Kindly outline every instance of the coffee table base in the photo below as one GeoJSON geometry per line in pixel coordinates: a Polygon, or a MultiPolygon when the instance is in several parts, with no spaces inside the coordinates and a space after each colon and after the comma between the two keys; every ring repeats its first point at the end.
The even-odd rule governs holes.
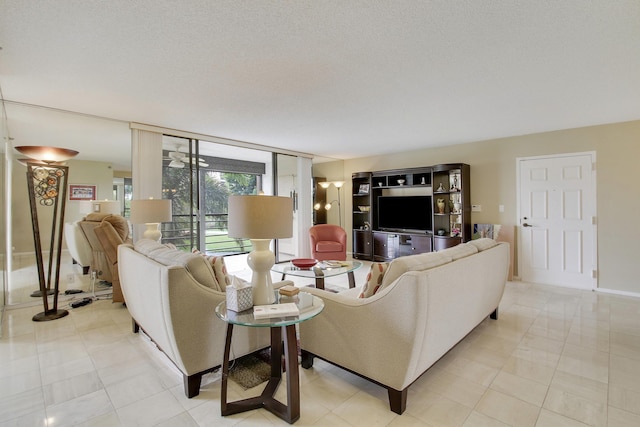
{"type": "Polygon", "coordinates": [[[261,395],[254,397],[233,402],[227,402],[227,385],[229,369],[229,358],[233,326],[229,322],[227,329],[222,374],[221,405],[221,414],[225,416],[260,408],[264,408],[280,418],[291,424],[297,421],[300,416],[300,403],[299,370],[297,356],[297,345],[295,325],[271,328],[271,376],[261,395]],[[274,397],[282,378],[282,369],[283,341],[282,332],[284,332],[284,352],[286,367],[287,397],[287,405],[283,404],[274,397]]]}

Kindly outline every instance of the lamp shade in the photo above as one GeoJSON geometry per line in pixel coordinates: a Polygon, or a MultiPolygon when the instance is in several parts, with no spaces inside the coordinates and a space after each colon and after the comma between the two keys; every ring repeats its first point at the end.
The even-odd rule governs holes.
{"type": "Polygon", "coordinates": [[[140,224],[155,223],[168,222],[172,220],[172,214],[171,199],[155,199],[151,198],[147,199],[131,200],[131,212],[130,219],[133,224],[140,224]]]}
{"type": "Polygon", "coordinates": [[[90,201],[91,205],[91,212],[98,213],[117,215],[121,214],[120,202],[113,200],[104,200],[100,201],[96,200],[97,201],[90,201]]]}
{"type": "Polygon", "coordinates": [[[228,206],[228,226],[229,236],[235,238],[263,239],[288,238],[293,236],[293,206],[292,199],[288,197],[257,195],[245,195],[243,196],[230,196],[228,206]]]}
{"type": "Polygon", "coordinates": [[[76,156],[79,152],[74,150],[56,147],[40,146],[19,146],[14,148],[19,152],[31,158],[42,161],[46,163],[53,162],[62,162],[76,156]]]}

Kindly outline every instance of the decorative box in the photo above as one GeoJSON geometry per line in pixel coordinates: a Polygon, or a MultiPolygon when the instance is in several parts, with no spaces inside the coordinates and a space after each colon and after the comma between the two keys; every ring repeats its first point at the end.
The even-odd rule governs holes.
{"type": "Polygon", "coordinates": [[[226,304],[228,309],[238,312],[243,311],[249,309],[253,306],[253,301],[252,288],[250,284],[248,284],[242,287],[237,287],[232,285],[226,286],[226,304]]]}

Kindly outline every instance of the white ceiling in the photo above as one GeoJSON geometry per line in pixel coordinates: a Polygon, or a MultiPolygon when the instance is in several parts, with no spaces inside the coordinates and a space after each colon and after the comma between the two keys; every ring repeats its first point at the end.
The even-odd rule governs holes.
{"type": "Polygon", "coordinates": [[[23,106],[7,103],[9,129],[16,145],[52,145],[56,125],[64,128],[65,140],[55,144],[71,148],[75,141],[93,144],[83,152],[101,149],[103,159],[129,151],[127,122],[133,121],[304,152],[332,158],[348,158],[568,128],[640,119],[640,2],[636,0],[467,0],[415,1],[339,0],[305,1],[232,0],[130,1],[3,0],[0,4],[0,80],[5,100],[48,107],[118,120],[91,132],[66,123],[39,121],[36,114],[27,118],[23,106]],[[107,128],[121,129],[116,137],[108,134],[107,128]],[[119,146],[123,128],[127,145],[119,146]]]}

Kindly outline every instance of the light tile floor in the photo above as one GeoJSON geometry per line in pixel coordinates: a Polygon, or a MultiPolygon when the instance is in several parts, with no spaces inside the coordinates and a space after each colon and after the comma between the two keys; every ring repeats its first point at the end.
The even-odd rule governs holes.
{"type": "MultiPolygon", "coordinates": [[[[406,412],[401,417],[389,411],[386,390],[317,359],[311,370],[301,369],[301,418],[295,425],[334,426],[610,426],[640,426],[640,299],[516,282],[509,282],[501,303],[499,321],[487,319],[410,387],[406,412]]],[[[37,306],[6,310],[3,325],[3,337],[0,341],[0,426],[215,426],[220,425],[255,426],[287,425],[265,410],[257,410],[224,418],[220,416],[220,373],[205,375],[200,395],[192,399],[185,398],[180,374],[143,334],[132,334],[130,316],[123,305],[103,300],[70,311],[70,316],[50,322],[34,323],[30,318],[42,308],[37,306]]],[[[230,399],[246,397],[259,393],[261,386],[245,391],[230,382],[230,399]]],[[[362,284],[368,268],[357,271],[357,282],[362,284]]],[[[277,396],[286,401],[282,385],[277,396]]]]}

